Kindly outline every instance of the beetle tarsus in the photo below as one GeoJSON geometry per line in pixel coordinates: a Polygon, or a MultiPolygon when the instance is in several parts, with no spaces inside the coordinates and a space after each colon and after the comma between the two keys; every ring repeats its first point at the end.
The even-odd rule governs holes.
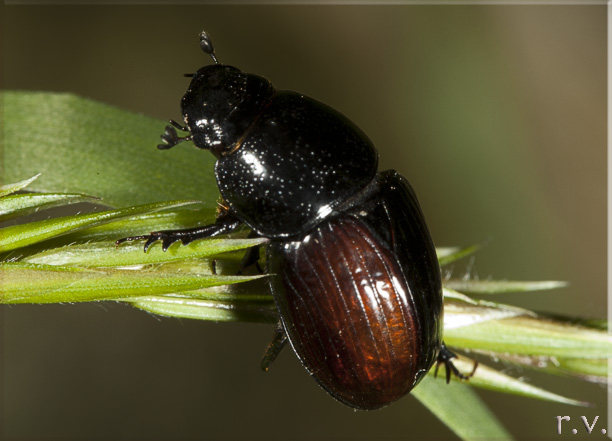
{"type": "Polygon", "coordinates": [[[191,134],[184,137],[179,137],[176,129],[183,131],[188,131],[187,127],[182,126],[174,120],[170,120],[170,125],[165,126],[165,132],[161,136],[161,138],[164,143],[157,146],[157,148],[162,150],[169,149],[184,141],[189,141],[193,139],[191,134]]]}
{"type": "Polygon", "coordinates": [[[442,343],[435,368],[434,373],[434,377],[437,377],[438,370],[440,365],[444,363],[446,375],[446,383],[449,384],[451,377],[451,373],[456,377],[462,380],[469,380],[474,374],[478,365],[478,361],[475,361],[472,371],[468,374],[464,374],[459,371],[453,363],[452,360],[458,356],[448,349],[444,343],[442,343]]]}
{"type": "Polygon", "coordinates": [[[241,225],[241,221],[232,215],[227,215],[217,219],[216,223],[190,229],[178,230],[167,230],[152,232],[148,235],[134,236],[120,239],[116,241],[116,247],[122,243],[137,240],[146,240],[144,247],[145,254],[153,243],[162,240],[162,250],[165,251],[174,243],[180,241],[183,245],[187,245],[195,240],[224,234],[232,231],[241,225]]]}
{"type": "Polygon", "coordinates": [[[116,248],[121,244],[126,242],[130,242],[132,241],[145,239],[149,237],[149,235],[141,235],[139,236],[133,236],[120,239],[115,242],[115,246],[116,248]]]}

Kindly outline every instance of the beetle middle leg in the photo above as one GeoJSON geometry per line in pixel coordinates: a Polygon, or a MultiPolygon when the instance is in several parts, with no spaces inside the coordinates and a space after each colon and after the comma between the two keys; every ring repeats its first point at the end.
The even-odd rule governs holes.
{"type": "Polygon", "coordinates": [[[228,212],[222,216],[218,217],[214,224],[189,229],[177,230],[167,230],[152,232],[147,235],[133,236],[120,239],[115,242],[118,247],[121,243],[147,239],[143,248],[145,253],[153,243],[159,240],[162,240],[162,248],[164,252],[175,242],[181,241],[184,246],[197,239],[211,237],[231,232],[243,223],[238,218],[228,212]]]}
{"type": "Polygon", "coordinates": [[[446,382],[450,383],[451,373],[461,380],[467,380],[473,376],[475,372],[478,365],[478,361],[475,361],[472,371],[468,374],[464,374],[460,372],[452,362],[452,358],[457,358],[457,355],[448,349],[446,345],[442,343],[438,356],[437,362],[434,373],[434,376],[437,376],[438,369],[441,364],[444,364],[446,373],[446,382]]]}
{"type": "MultiPolygon", "coordinates": [[[[250,266],[254,265],[259,273],[263,275],[264,271],[259,263],[261,245],[257,245],[247,249],[247,250],[240,264],[240,267],[236,275],[242,275],[245,269],[249,268],[250,266]]],[[[252,238],[259,237],[259,235],[252,230],[247,237],[252,238]]]]}

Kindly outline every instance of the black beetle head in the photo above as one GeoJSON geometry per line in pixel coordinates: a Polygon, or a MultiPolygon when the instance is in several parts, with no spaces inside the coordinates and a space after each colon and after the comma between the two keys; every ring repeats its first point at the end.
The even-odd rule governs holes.
{"type": "MultiPolygon", "coordinates": [[[[194,74],[190,85],[182,100],[181,106],[184,120],[191,134],[194,143],[198,148],[209,149],[217,158],[234,150],[236,144],[245,133],[249,126],[268,103],[275,91],[273,85],[265,78],[255,75],[245,73],[232,66],[219,64],[215,64],[203,67],[194,74]]],[[[217,62],[212,45],[207,35],[203,33],[200,37],[200,43],[203,50],[207,53],[217,62]]]]}

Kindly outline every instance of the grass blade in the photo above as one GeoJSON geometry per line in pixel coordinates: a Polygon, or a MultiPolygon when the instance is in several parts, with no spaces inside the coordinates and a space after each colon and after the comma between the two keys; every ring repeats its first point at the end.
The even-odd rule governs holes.
{"type": "Polygon", "coordinates": [[[242,282],[258,278],[261,276],[217,276],[206,272],[194,273],[186,273],[166,270],[162,264],[146,271],[123,270],[110,268],[97,269],[74,268],[29,264],[18,262],[0,262],[0,302],[8,304],[27,303],[55,303],[111,300],[148,295],[158,295],[242,282]]]}
{"type": "Polygon", "coordinates": [[[11,195],[3,197],[0,201],[0,221],[4,221],[18,216],[22,216],[36,211],[42,209],[88,201],[91,202],[98,201],[98,198],[93,197],[81,194],[53,193],[43,193],[39,194],[33,193],[26,193],[28,194],[11,195]]]}
{"type": "Polygon", "coordinates": [[[26,187],[40,176],[40,172],[32,177],[12,184],[7,184],[0,186],[0,197],[8,195],[18,191],[26,187]]]}
{"type": "Polygon", "coordinates": [[[6,165],[4,179],[8,182],[20,180],[24,176],[42,175],[29,186],[35,192],[55,192],[59,189],[67,193],[81,193],[99,196],[108,205],[118,207],[181,199],[198,199],[213,212],[219,195],[213,171],[215,158],[187,144],[169,154],[156,149],[167,122],[122,110],[111,106],[69,94],[37,92],[13,91],[1,93],[4,107],[3,159],[6,165]],[[196,163],[199,173],[184,172],[193,169],[196,163]]]}
{"type": "Polygon", "coordinates": [[[2,229],[2,234],[0,237],[0,252],[4,252],[27,246],[77,230],[113,220],[137,215],[141,213],[170,208],[195,203],[192,201],[176,201],[156,204],[149,204],[102,212],[49,219],[41,221],[7,227],[2,229]]]}
{"type": "Polygon", "coordinates": [[[480,399],[472,388],[468,384],[453,382],[447,385],[442,379],[434,379],[432,375],[427,375],[419,385],[411,393],[457,435],[464,440],[508,440],[512,439],[510,435],[493,414],[480,399]]]}

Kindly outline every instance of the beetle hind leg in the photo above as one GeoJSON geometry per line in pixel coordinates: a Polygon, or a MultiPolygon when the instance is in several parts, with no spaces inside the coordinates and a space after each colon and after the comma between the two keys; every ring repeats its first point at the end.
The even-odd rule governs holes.
{"type": "Polygon", "coordinates": [[[434,377],[436,377],[440,365],[444,363],[446,375],[446,383],[450,383],[451,373],[456,377],[462,380],[467,380],[473,376],[475,372],[478,365],[478,361],[475,361],[472,371],[468,374],[464,374],[457,369],[457,367],[453,364],[452,359],[457,358],[457,355],[448,349],[444,343],[442,343],[439,353],[434,373],[434,377]]]}
{"type": "Polygon", "coordinates": [[[271,365],[277,357],[286,344],[288,340],[287,336],[280,322],[279,322],[275,330],[275,333],[272,340],[269,344],[267,348],[263,358],[261,362],[261,369],[264,371],[268,371],[271,365]]]}

